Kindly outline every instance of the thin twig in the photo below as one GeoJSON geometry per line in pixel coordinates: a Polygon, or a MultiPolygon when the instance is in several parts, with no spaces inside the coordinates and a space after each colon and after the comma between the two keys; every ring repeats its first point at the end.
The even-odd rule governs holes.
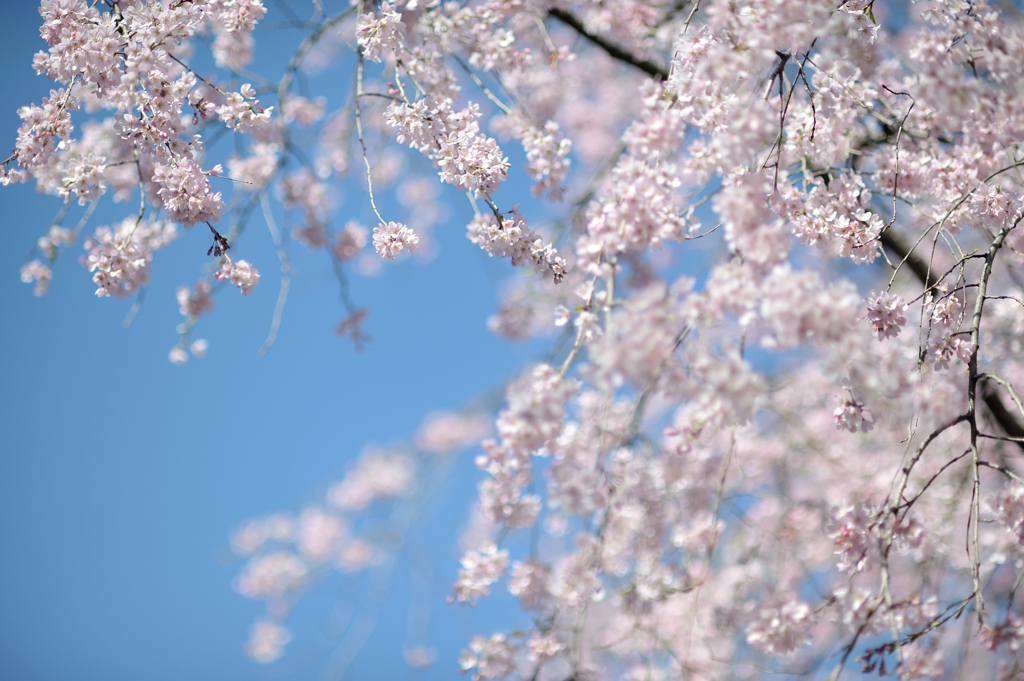
{"type": "Polygon", "coordinates": [[[289,257],[280,232],[272,214],[266,192],[262,191],[260,195],[260,201],[264,217],[273,240],[281,266],[281,282],[279,292],[271,325],[268,335],[263,345],[257,353],[259,357],[265,356],[273,346],[276,340],[290,288],[290,274],[291,270],[289,257]]]}

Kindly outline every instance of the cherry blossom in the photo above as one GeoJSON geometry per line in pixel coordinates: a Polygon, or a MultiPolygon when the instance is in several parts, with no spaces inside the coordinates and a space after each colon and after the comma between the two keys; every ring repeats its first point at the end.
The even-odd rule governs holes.
{"type": "Polygon", "coordinates": [[[899,334],[901,328],[907,324],[906,314],[908,306],[901,296],[887,292],[882,292],[870,300],[868,307],[867,319],[871,322],[874,333],[881,340],[894,337],[899,334]]]}
{"type": "Polygon", "coordinates": [[[811,611],[807,604],[797,601],[789,601],[778,607],[762,606],[755,619],[746,628],[746,636],[749,643],[770,653],[785,655],[808,643],[807,633],[811,624],[811,611]]]}
{"type": "Polygon", "coordinates": [[[419,238],[411,229],[401,223],[390,222],[385,225],[381,224],[373,229],[373,244],[375,249],[384,260],[394,260],[400,252],[405,251],[413,252],[418,249],[419,238]]]}
{"type": "Polygon", "coordinates": [[[112,296],[121,297],[137,292],[149,282],[149,267],[152,261],[153,252],[167,245],[178,235],[175,225],[165,222],[148,223],[129,218],[114,227],[101,227],[83,243],[87,253],[80,258],[81,265],[93,273],[93,281],[97,286],[96,295],[100,297],[112,296]]]}
{"type": "Polygon", "coordinates": [[[227,280],[239,288],[243,295],[249,295],[259,282],[260,276],[256,268],[244,260],[232,261],[226,256],[222,256],[219,269],[213,276],[220,280],[227,280]]]}
{"type": "Polygon", "coordinates": [[[246,654],[257,662],[268,663],[277,659],[283,654],[284,646],[291,640],[291,636],[287,629],[279,624],[269,620],[257,621],[252,627],[249,640],[244,647],[246,654]]]}
{"type": "Polygon", "coordinates": [[[494,544],[488,544],[478,551],[472,550],[466,553],[462,559],[458,579],[454,588],[458,602],[463,603],[475,604],[477,599],[486,596],[490,593],[490,586],[503,576],[508,566],[508,552],[498,550],[494,544]]]}

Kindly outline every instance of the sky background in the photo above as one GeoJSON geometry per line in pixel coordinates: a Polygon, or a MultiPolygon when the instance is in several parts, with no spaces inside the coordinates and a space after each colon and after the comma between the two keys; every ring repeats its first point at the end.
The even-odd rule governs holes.
{"type": "MultiPolygon", "coordinates": [[[[39,299],[19,278],[20,267],[61,206],[59,199],[38,195],[32,184],[0,188],[0,303],[4,328],[0,336],[0,542],[0,678],[22,681],[328,679],[340,629],[366,592],[366,582],[336,575],[306,594],[287,623],[295,635],[282,661],[265,668],[244,658],[241,647],[264,605],[238,596],[230,586],[239,565],[230,559],[227,537],[243,520],[316,500],[369,442],[385,443],[411,433],[429,411],[460,408],[537,356],[537,348],[509,345],[486,329],[500,281],[510,273],[509,263],[489,259],[463,237],[469,207],[464,201],[450,208],[453,219],[438,228],[439,256],[428,264],[388,263],[378,278],[353,280],[352,297],[371,312],[365,329],[373,338],[361,354],[333,332],[344,312],[337,299],[338,285],[326,258],[293,243],[294,278],[277,345],[266,357],[256,357],[270,324],[279,286],[278,263],[263,219],[256,217],[231,252],[259,266],[262,281],[250,298],[228,289],[217,297],[217,309],[194,333],[210,342],[208,356],[177,368],[166,359],[181,321],[174,290],[197,279],[207,261],[208,235],[194,229],[155,257],[147,298],[129,328],[121,327],[133,301],[96,298],[89,273],[78,264],[81,240],[58,259],[49,295],[39,299]]],[[[399,561],[374,630],[345,678],[454,678],[457,654],[472,633],[493,633],[512,607],[506,596],[473,611],[444,604],[457,568],[455,543],[479,477],[467,452],[430,506],[430,519],[416,526],[412,546],[430,558],[430,579],[414,578],[407,562],[399,561]],[[411,601],[429,604],[428,643],[439,650],[438,662],[426,670],[410,671],[401,660],[411,601]]],[[[43,47],[35,1],[6,2],[0,37],[6,53],[0,71],[6,97],[0,108],[0,144],[14,145],[18,107],[42,101],[53,83],[33,73],[31,56],[43,47]]],[[[368,213],[363,192],[353,184],[335,214],[336,225],[368,213]]],[[[134,213],[135,207],[105,200],[84,232],[134,213]]],[[[269,64],[286,53],[269,51],[259,55],[269,64]]]]}

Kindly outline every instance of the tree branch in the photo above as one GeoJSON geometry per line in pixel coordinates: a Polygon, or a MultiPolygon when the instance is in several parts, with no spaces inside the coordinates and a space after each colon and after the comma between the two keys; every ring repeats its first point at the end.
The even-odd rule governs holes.
{"type": "Polygon", "coordinates": [[[602,37],[589,32],[577,17],[561,9],[554,8],[548,11],[548,16],[557,19],[574,30],[580,35],[602,49],[610,56],[615,59],[638,68],[656,80],[663,81],[667,80],[669,74],[667,70],[655,63],[632,55],[621,47],[602,37]]]}
{"type": "MultiPolygon", "coordinates": [[[[938,274],[930,269],[928,263],[919,254],[915,253],[907,240],[891,228],[881,233],[880,242],[900,259],[927,289],[938,283],[938,274]]],[[[1019,416],[1005,406],[996,388],[987,381],[982,388],[982,399],[994,421],[1005,434],[1014,438],[1024,438],[1024,425],[1019,416]]],[[[1024,441],[1018,441],[1017,445],[1024,451],[1024,441]]]]}
{"type": "Polygon", "coordinates": [[[914,251],[910,243],[901,235],[891,229],[885,229],[880,236],[881,244],[895,254],[897,258],[907,266],[921,283],[928,289],[938,283],[937,272],[931,271],[927,261],[914,251]]]}

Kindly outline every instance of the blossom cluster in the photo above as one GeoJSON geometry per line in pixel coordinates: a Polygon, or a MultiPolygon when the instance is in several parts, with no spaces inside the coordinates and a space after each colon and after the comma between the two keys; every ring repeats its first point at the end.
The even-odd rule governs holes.
{"type": "Polygon", "coordinates": [[[560,256],[552,245],[544,241],[543,237],[530,230],[525,221],[516,210],[510,218],[496,218],[492,216],[478,216],[467,228],[469,239],[490,255],[510,259],[513,266],[524,267],[530,264],[536,272],[552,276],[555,282],[560,282],[567,272],[567,262],[560,256]]]}
{"type": "Polygon", "coordinates": [[[84,241],[84,247],[87,253],[80,258],[81,265],[93,273],[93,281],[97,286],[96,295],[100,297],[112,296],[123,297],[137,292],[149,282],[149,268],[154,252],[170,243],[177,235],[176,225],[168,222],[149,222],[128,218],[115,227],[102,227],[84,241]]]}
{"type": "MultiPolygon", "coordinates": [[[[233,131],[255,133],[269,126],[274,108],[261,108],[249,84],[232,93],[197,75],[184,61],[189,53],[188,41],[214,30],[219,63],[240,67],[246,63],[240,52],[251,51],[251,32],[267,12],[260,0],[215,0],[198,3],[125,2],[109,8],[80,0],[42,0],[39,9],[43,22],[40,33],[48,48],[34,56],[34,70],[59,84],[41,104],[20,108],[22,122],[12,156],[3,161],[3,182],[37,180],[39,190],[84,204],[97,201],[112,188],[118,201],[140,189],[153,214],[147,219],[144,212],[114,228],[101,228],[85,241],[88,254],[83,260],[98,287],[97,295],[121,297],[138,292],[145,285],[153,253],[173,237],[172,222],[187,227],[220,220],[226,205],[209,180],[222,172],[218,165],[205,170],[202,123],[214,115],[233,131]],[[71,113],[84,107],[87,111],[108,110],[112,115],[101,121],[87,121],[77,139],[71,113]]],[[[51,265],[40,261],[22,269],[22,280],[36,283],[36,293],[44,293],[52,276],[51,265]]],[[[242,291],[248,292],[256,279],[249,277],[242,291]]],[[[40,250],[52,262],[54,256],[41,245],[40,250]]]]}

